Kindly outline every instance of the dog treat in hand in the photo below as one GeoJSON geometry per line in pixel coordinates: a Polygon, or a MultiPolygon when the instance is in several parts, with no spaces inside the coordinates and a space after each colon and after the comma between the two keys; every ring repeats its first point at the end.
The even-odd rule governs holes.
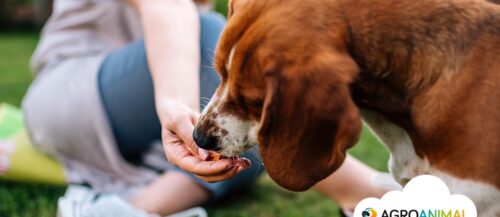
{"type": "Polygon", "coordinates": [[[228,159],[232,160],[235,164],[243,168],[247,168],[251,166],[251,161],[245,158],[241,157],[227,157],[219,153],[213,151],[209,151],[209,154],[206,160],[209,161],[218,161],[224,159],[228,159]]]}
{"type": "Polygon", "coordinates": [[[222,159],[223,156],[222,155],[218,153],[213,151],[209,151],[209,155],[207,159],[209,161],[217,161],[221,159],[222,159]]]}

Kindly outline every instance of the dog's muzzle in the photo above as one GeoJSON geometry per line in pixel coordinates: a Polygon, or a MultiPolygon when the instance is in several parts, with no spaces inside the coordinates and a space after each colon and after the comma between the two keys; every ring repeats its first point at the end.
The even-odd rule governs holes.
{"type": "Polygon", "coordinates": [[[213,136],[210,136],[202,132],[201,132],[197,129],[196,128],[193,132],[193,138],[196,144],[201,148],[207,150],[215,150],[217,147],[218,141],[217,137],[213,136]]]}

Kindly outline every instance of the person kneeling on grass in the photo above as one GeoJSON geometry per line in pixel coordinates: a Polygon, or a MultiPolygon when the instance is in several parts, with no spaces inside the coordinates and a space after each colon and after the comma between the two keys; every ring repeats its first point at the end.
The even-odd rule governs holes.
{"type": "MultiPolygon", "coordinates": [[[[242,188],[252,183],[263,170],[258,156],[255,151],[243,155],[255,165],[247,168],[247,164],[221,161],[215,164],[199,160],[185,144],[194,144],[191,137],[194,124],[202,107],[199,99],[205,100],[211,97],[220,82],[211,62],[215,45],[225,23],[223,16],[210,12],[197,13],[195,4],[190,0],[85,0],[75,1],[55,0],[53,14],[44,28],[40,42],[32,60],[32,66],[37,76],[23,101],[23,110],[32,141],[40,150],[61,160],[65,165],[67,180],[72,183],[88,183],[95,192],[120,193],[121,197],[111,196],[98,198],[81,207],[89,207],[82,213],[89,216],[113,216],[119,213],[123,216],[145,216],[145,213],[167,215],[218,199],[235,189],[242,188]],[[177,149],[167,149],[172,162],[197,175],[182,171],[154,157],[157,152],[165,162],[164,154],[156,148],[155,141],[161,141],[162,135],[166,148],[176,145],[177,149]],[[225,180],[217,183],[204,182],[225,180]]],[[[385,190],[371,188],[369,178],[378,173],[349,157],[346,162],[338,172],[317,185],[315,189],[333,198],[346,208],[352,209],[360,199],[370,196],[380,196],[385,190]]]]}

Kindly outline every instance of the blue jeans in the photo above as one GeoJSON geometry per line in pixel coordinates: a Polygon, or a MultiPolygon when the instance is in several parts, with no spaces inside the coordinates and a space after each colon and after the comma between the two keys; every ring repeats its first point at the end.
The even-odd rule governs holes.
{"type": "MultiPolygon", "coordinates": [[[[125,159],[132,163],[140,163],[142,155],[150,149],[153,141],[161,140],[161,126],[156,113],[155,108],[153,85],[148,65],[144,42],[142,39],[128,45],[108,55],[101,66],[98,79],[101,96],[107,114],[120,152],[125,159]]],[[[225,20],[221,15],[214,13],[205,13],[200,15],[201,27],[201,39],[200,95],[202,99],[211,98],[220,82],[219,78],[212,65],[216,43],[225,24],[225,20]]],[[[185,172],[183,172],[212,193],[213,198],[218,198],[233,189],[244,187],[252,183],[263,170],[258,154],[254,151],[243,155],[253,161],[253,166],[232,179],[217,183],[207,183],[185,172]]],[[[200,105],[204,105],[205,101],[201,100],[200,105]]]]}

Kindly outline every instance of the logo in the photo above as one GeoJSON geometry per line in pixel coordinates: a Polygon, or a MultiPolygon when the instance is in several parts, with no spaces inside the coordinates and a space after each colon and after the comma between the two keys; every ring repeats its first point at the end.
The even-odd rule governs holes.
{"type": "Polygon", "coordinates": [[[402,191],[392,191],[385,194],[381,199],[375,198],[368,198],[361,201],[357,206],[354,213],[354,217],[477,217],[477,210],[471,199],[463,195],[450,194],[449,188],[442,180],[437,177],[428,175],[424,175],[416,177],[406,184],[402,191]]]}
{"type": "Polygon", "coordinates": [[[372,208],[369,208],[365,209],[362,213],[362,217],[377,217],[377,212],[372,208]]]}

